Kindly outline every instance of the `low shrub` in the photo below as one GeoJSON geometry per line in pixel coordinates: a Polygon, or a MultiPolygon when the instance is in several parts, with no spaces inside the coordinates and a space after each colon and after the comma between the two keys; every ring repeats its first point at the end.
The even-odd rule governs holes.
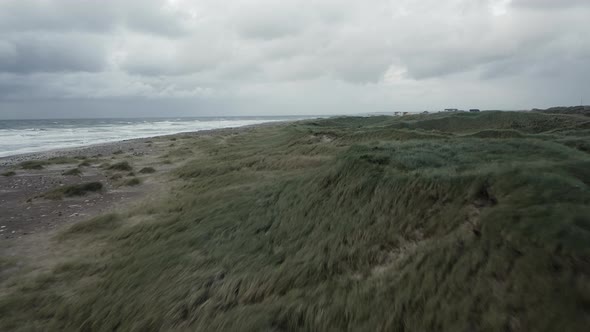
{"type": "Polygon", "coordinates": [[[139,172],[139,173],[144,174],[149,174],[154,173],[157,171],[154,168],[150,167],[146,167],[142,168],[139,172]]]}
{"type": "Polygon", "coordinates": [[[30,160],[32,161],[26,161],[21,163],[20,165],[22,169],[29,170],[40,170],[45,168],[43,167],[49,164],[47,161],[34,160],[30,160]]]}
{"type": "Polygon", "coordinates": [[[109,170],[124,171],[132,171],[133,167],[127,161],[123,161],[114,164],[108,167],[109,170]]]}
{"type": "Polygon", "coordinates": [[[124,184],[127,186],[136,186],[141,184],[141,180],[138,178],[134,178],[127,180],[124,184]]]}
{"type": "Polygon", "coordinates": [[[83,196],[91,192],[100,192],[103,188],[103,184],[100,182],[89,182],[85,183],[67,186],[61,187],[46,193],[42,197],[48,199],[57,200],[62,199],[65,197],[83,196]]]}

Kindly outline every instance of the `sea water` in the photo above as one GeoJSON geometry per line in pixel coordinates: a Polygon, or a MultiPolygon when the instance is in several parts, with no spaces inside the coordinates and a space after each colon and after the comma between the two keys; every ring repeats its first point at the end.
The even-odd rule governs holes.
{"type": "Polygon", "coordinates": [[[55,149],[75,147],[87,145],[163,135],[223,128],[238,127],[269,122],[296,120],[303,117],[199,117],[201,118],[139,119],[71,119],[29,120],[0,120],[0,157],[28,153],[45,151],[55,149]]]}

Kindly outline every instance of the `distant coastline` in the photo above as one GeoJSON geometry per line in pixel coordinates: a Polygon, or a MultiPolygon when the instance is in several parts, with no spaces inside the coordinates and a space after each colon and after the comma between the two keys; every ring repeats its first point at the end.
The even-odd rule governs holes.
{"type": "Polygon", "coordinates": [[[210,117],[188,118],[153,118],[107,119],[60,119],[38,120],[0,120],[0,158],[63,149],[67,149],[97,144],[111,143],[126,140],[176,134],[180,133],[227,128],[234,128],[246,126],[284,121],[292,121],[310,117],[277,116],[273,117],[210,117]]]}
{"type": "Polygon", "coordinates": [[[143,151],[146,147],[146,143],[153,139],[169,137],[174,137],[180,135],[194,136],[201,135],[205,135],[217,133],[238,132],[262,126],[277,125],[288,122],[296,121],[298,119],[285,119],[281,120],[268,121],[231,127],[226,127],[188,131],[184,131],[157,135],[124,139],[86,144],[74,146],[50,148],[44,150],[21,153],[6,155],[0,155],[0,168],[13,166],[26,161],[35,160],[42,160],[51,158],[72,157],[79,155],[109,155],[116,151],[123,150],[135,151],[135,154],[144,154],[150,151],[143,151]]]}

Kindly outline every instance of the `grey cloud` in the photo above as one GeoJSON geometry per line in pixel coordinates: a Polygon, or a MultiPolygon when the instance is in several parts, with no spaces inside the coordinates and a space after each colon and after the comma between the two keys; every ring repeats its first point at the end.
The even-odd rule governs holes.
{"type": "Polygon", "coordinates": [[[305,13],[298,4],[287,1],[283,2],[269,1],[260,1],[262,2],[245,3],[240,5],[233,9],[231,21],[234,28],[241,37],[248,39],[255,39],[270,40],[277,39],[296,34],[305,29],[307,21],[305,13]]]}
{"type": "Polygon", "coordinates": [[[32,100],[27,102],[17,101],[0,101],[0,118],[7,119],[15,119],[64,118],[87,118],[150,117],[193,116],[197,114],[203,116],[214,116],[221,113],[229,115],[240,115],[240,112],[227,112],[237,107],[230,102],[205,100],[188,98],[166,99],[146,99],[142,100],[127,98],[79,99],[54,99],[32,100]]]}
{"type": "Polygon", "coordinates": [[[402,107],[413,110],[444,104],[476,104],[481,108],[496,108],[534,104],[536,91],[544,91],[543,104],[571,99],[571,94],[587,94],[582,86],[588,86],[590,41],[587,37],[587,18],[590,14],[590,2],[579,0],[452,0],[374,0],[370,5],[361,0],[315,0],[311,2],[259,0],[118,0],[93,1],[55,0],[9,0],[0,2],[0,101],[10,100],[12,109],[36,100],[68,100],[69,106],[76,102],[95,111],[101,99],[111,105],[124,99],[137,108],[143,100],[192,99],[195,105],[224,105],[216,110],[243,112],[296,112],[298,106],[309,112],[327,113],[331,110],[381,110],[402,107]],[[459,101],[457,90],[470,92],[459,101]]]}
{"type": "Polygon", "coordinates": [[[113,0],[93,1],[58,0],[47,0],[43,1],[31,0],[7,0],[0,4],[0,31],[6,32],[39,31],[48,32],[46,31],[105,33],[114,33],[117,28],[122,27],[137,31],[160,35],[176,36],[186,34],[188,30],[187,21],[189,15],[181,10],[167,9],[162,1],[154,0],[142,0],[120,1],[113,0]]]}
{"type": "Polygon", "coordinates": [[[26,99],[27,96],[35,96],[35,99],[40,97],[41,93],[38,90],[41,86],[29,80],[24,80],[13,77],[4,77],[0,76],[0,100],[19,100],[26,99]]]}
{"type": "Polygon", "coordinates": [[[114,8],[99,2],[62,1],[61,3],[57,1],[13,0],[3,1],[0,5],[0,31],[4,32],[43,31],[69,31],[73,30],[77,31],[102,32],[110,30],[113,27],[116,15],[114,8]]]}
{"type": "Polygon", "coordinates": [[[295,34],[301,29],[297,25],[284,20],[287,18],[275,17],[271,15],[270,16],[261,18],[257,17],[253,17],[242,21],[237,26],[240,36],[249,39],[258,39],[269,40],[282,38],[291,35],[295,34]]]}
{"type": "Polygon", "coordinates": [[[299,56],[277,61],[270,63],[265,66],[265,71],[271,79],[283,81],[298,80],[312,80],[322,78],[331,78],[336,80],[340,80],[354,84],[361,84],[380,81],[391,63],[388,56],[366,54],[365,57],[358,57],[325,53],[316,57],[304,56],[299,56]]]}
{"type": "Polygon", "coordinates": [[[481,55],[456,52],[448,52],[444,54],[440,53],[437,57],[433,57],[421,55],[416,55],[406,58],[404,62],[409,75],[413,78],[418,79],[424,79],[440,77],[444,77],[448,75],[456,74],[473,70],[478,67],[487,65],[498,62],[506,61],[510,57],[497,55],[481,55]]]}
{"type": "Polygon", "coordinates": [[[124,2],[112,0],[111,5],[119,10],[118,17],[120,24],[132,30],[158,35],[162,35],[177,38],[187,36],[191,31],[191,23],[192,19],[191,14],[183,10],[165,6],[162,1],[154,0],[137,0],[124,2]]]}
{"type": "MultiPolygon", "coordinates": [[[[442,22],[431,22],[432,27],[424,29],[421,22],[403,21],[410,30],[418,26],[408,39],[394,40],[398,60],[406,69],[409,76],[416,79],[442,78],[466,72],[483,73],[481,77],[485,79],[504,75],[511,76],[518,74],[528,75],[533,72],[527,68],[543,65],[549,59],[554,59],[567,66],[566,57],[567,53],[580,55],[587,54],[590,50],[590,42],[584,37],[584,11],[553,16],[549,21],[546,16],[522,8],[516,11],[492,19],[484,15],[474,16],[472,21],[466,21],[470,25],[453,25],[442,22]]],[[[590,13],[587,9],[586,14],[590,13]]]]}
{"type": "Polygon", "coordinates": [[[215,97],[218,89],[210,86],[205,82],[192,79],[164,78],[156,77],[148,78],[114,72],[92,73],[83,73],[79,72],[66,74],[60,73],[40,73],[24,75],[20,74],[0,74],[0,100],[25,101],[40,99],[44,100],[63,99],[75,100],[80,99],[96,99],[96,100],[113,98],[150,99],[189,98],[210,99],[215,97]]]}
{"type": "Polygon", "coordinates": [[[158,40],[152,39],[132,45],[126,46],[126,54],[123,61],[120,64],[120,68],[129,73],[150,76],[183,75],[189,75],[198,72],[214,70],[217,66],[227,63],[230,59],[231,55],[231,45],[226,41],[222,39],[211,40],[211,36],[196,34],[182,41],[160,39],[158,40]]]}
{"type": "Polygon", "coordinates": [[[43,72],[100,71],[106,67],[106,49],[104,43],[99,39],[76,35],[39,35],[34,36],[30,35],[17,37],[0,43],[0,72],[25,73],[43,72]]]}
{"type": "Polygon", "coordinates": [[[590,2],[586,0],[512,0],[511,5],[516,8],[525,8],[548,9],[552,9],[567,8],[579,6],[590,6],[590,2]]]}

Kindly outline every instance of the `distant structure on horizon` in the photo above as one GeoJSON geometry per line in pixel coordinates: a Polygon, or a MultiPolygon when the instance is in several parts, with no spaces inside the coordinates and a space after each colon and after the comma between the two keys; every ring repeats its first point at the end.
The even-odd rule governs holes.
{"type": "Polygon", "coordinates": [[[470,109],[469,112],[480,112],[480,109],[470,109]]]}
{"type": "Polygon", "coordinates": [[[460,110],[456,108],[447,108],[443,110],[446,112],[457,112],[460,110]]]}

